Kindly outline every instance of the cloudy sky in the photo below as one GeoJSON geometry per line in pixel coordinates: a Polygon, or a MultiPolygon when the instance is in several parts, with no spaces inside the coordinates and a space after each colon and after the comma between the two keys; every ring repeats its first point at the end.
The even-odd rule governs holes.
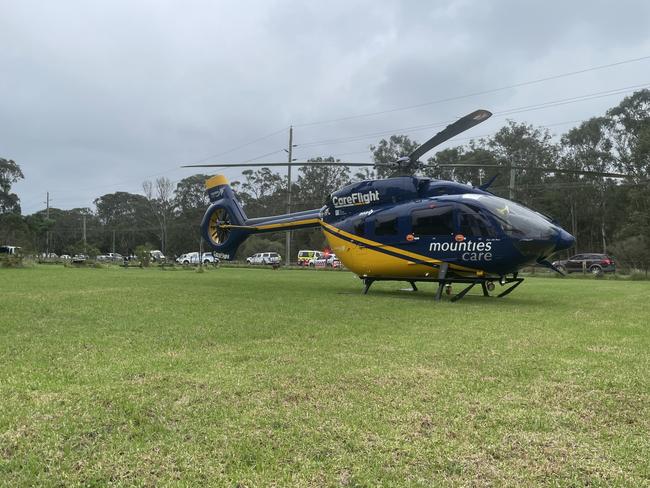
{"type": "MultiPolygon", "coordinates": [[[[0,0],[0,157],[16,160],[22,168],[26,179],[15,186],[26,214],[42,208],[48,190],[55,208],[89,207],[97,196],[117,191],[141,192],[142,181],[163,175],[175,182],[194,172],[179,168],[181,163],[260,160],[285,161],[289,125],[295,125],[296,158],[334,155],[347,161],[369,161],[368,146],[393,133],[405,133],[421,143],[450,121],[479,107],[495,112],[493,118],[447,144],[452,145],[495,132],[508,118],[546,127],[560,135],[581,120],[602,113],[636,88],[650,83],[650,3],[645,1],[429,1],[331,0],[327,2],[154,0],[60,1],[0,0]],[[558,75],[616,63],[621,64],[567,76],[558,75]],[[553,77],[537,84],[526,82],[553,77]]],[[[224,173],[236,179],[236,169],[224,173]]]]}

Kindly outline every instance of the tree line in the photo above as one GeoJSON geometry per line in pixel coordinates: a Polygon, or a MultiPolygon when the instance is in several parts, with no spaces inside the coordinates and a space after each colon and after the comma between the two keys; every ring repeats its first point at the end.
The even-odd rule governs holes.
{"type": "MultiPolygon", "coordinates": [[[[547,129],[510,121],[493,135],[440,151],[427,160],[420,174],[434,178],[450,179],[477,186],[498,175],[490,190],[497,195],[512,199],[550,216],[577,238],[573,252],[603,252],[612,254],[625,266],[647,270],[650,266],[650,90],[641,90],[628,97],[601,116],[588,119],[555,140],[547,129]],[[547,172],[548,168],[601,172],[616,171],[628,176],[623,179],[604,178],[600,176],[547,172]],[[450,165],[489,165],[489,167],[449,167],[450,165]]],[[[19,197],[11,191],[11,185],[24,177],[17,162],[0,158],[0,243],[22,246],[27,252],[85,253],[114,251],[130,255],[138,245],[155,248],[170,256],[198,249],[200,245],[199,225],[208,202],[204,189],[205,174],[194,174],[173,185],[166,177],[144,182],[142,193],[115,192],[102,195],[94,200],[94,208],[57,209],[44,210],[22,216],[19,197]]],[[[391,176],[390,169],[383,166],[354,173],[346,166],[326,166],[327,162],[340,161],[329,156],[310,160],[324,165],[301,167],[292,186],[292,211],[320,208],[328,194],[353,180],[391,176]]],[[[252,217],[285,213],[287,208],[287,178],[266,167],[242,172],[242,180],[231,182],[248,215],[252,217]]],[[[369,147],[375,163],[388,163],[410,152],[419,145],[405,135],[394,135],[369,147]]],[[[252,236],[239,250],[239,258],[260,251],[274,251],[284,254],[284,234],[252,236]]],[[[321,249],[327,244],[319,230],[296,230],[292,237],[292,249],[321,249]]]]}

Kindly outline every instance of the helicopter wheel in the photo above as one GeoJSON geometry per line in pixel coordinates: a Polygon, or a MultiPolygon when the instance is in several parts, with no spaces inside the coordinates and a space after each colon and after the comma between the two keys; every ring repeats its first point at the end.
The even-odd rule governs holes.
{"type": "Polygon", "coordinates": [[[452,291],[452,284],[446,284],[445,287],[445,292],[447,295],[451,295],[452,291]]]}

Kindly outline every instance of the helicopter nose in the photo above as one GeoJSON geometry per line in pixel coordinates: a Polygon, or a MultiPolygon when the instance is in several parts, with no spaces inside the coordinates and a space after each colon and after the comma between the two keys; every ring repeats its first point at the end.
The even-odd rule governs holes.
{"type": "Polygon", "coordinates": [[[559,229],[559,231],[556,242],[555,248],[555,252],[563,250],[568,249],[574,246],[575,242],[575,237],[570,234],[563,229],[559,229]]]}

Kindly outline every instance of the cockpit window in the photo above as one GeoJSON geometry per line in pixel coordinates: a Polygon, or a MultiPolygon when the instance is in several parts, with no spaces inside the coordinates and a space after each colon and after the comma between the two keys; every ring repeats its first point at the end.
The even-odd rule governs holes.
{"type": "Polygon", "coordinates": [[[468,207],[461,206],[459,209],[459,218],[460,228],[459,230],[461,234],[467,237],[496,237],[496,235],[492,225],[489,224],[479,213],[468,207]]]}
{"type": "Polygon", "coordinates": [[[496,219],[506,235],[511,237],[535,239],[546,239],[552,236],[554,232],[553,225],[549,220],[540,214],[529,209],[519,204],[494,196],[488,196],[480,195],[476,200],[496,219]]]}
{"type": "Polygon", "coordinates": [[[453,234],[454,230],[453,221],[453,206],[437,206],[432,208],[427,208],[415,210],[411,213],[412,223],[412,232],[417,235],[448,235],[453,234]]]}

